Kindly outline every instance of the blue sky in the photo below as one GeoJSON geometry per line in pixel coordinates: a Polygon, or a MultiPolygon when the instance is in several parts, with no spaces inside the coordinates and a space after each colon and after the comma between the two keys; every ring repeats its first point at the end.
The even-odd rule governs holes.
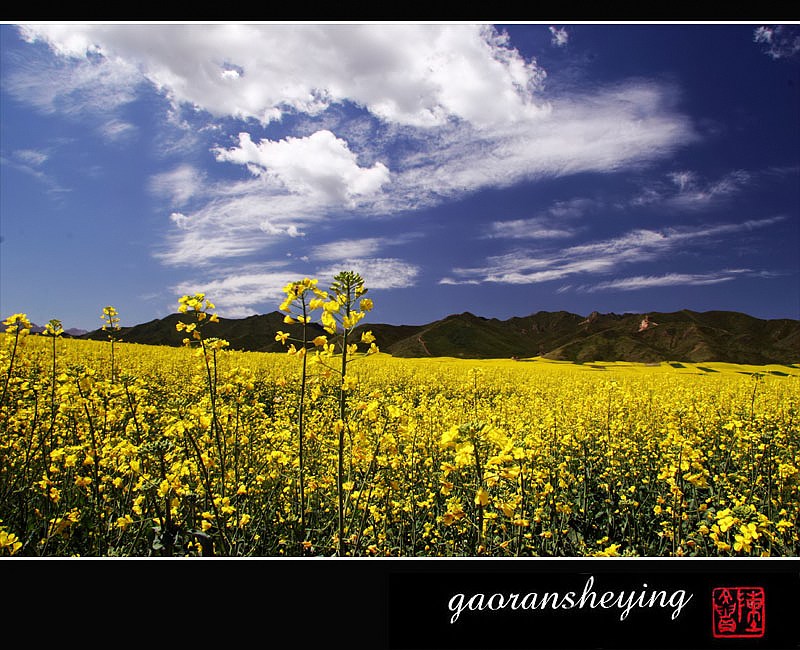
{"type": "Polygon", "coordinates": [[[416,325],[464,311],[503,319],[541,311],[616,312],[734,309],[762,318],[800,318],[800,25],[794,24],[240,24],[0,24],[0,317],[23,311],[38,324],[57,317],[68,327],[96,329],[104,305],[115,305],[125,326],[174,313],[181,294],[203,291],[216,303],[220,316],[239,317],[276,310],[285,283],[310,275],[325,285],[338,270],[355,269],[363,274],[376,306],[370,321],[416,325]]]}

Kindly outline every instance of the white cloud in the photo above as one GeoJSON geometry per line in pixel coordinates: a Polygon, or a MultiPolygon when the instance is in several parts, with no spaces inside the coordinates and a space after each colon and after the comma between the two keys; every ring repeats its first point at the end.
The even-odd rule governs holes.
{"type": "Polygon", "coordinates": [[[305,138],[290,137],[280,141],[262,140],[256,145],[248,133],[239,133],[239,147],[216,150],[217,160],[245,165],[255,174],[263,174],[275,179],[291,193],[307,196],[315,196],[329,203],[353,205],[360,197],[369,196],[379,191],[382,185],[389,181],[389,171],[383,163],[378,162],[368,168],[358,166],[356,155],[350,151],[347,143],[327,130],[320,130],[305,138]]]}
{"type": "Polygon", "coordinates": [[[568,34],[565,28],[557,28],[553,26],[549,26],[549,30],[551,34],[551,45],[558,47],[564,47],[567,45],[569,38],[568,34]]]}
{"type": "Polygon", "coordinates": [[[175,101],[197,106],[217,116],[252,118],[265,122],[279,119],[287,110],[317,115],[333,103],[352,101],[384,120],[415,126],[439,126],[454,117],[480,124],[539,110],[533,96],[545,75],[534,61],[527,61],[508,44],[507,38],[488,25],[380,24],[291,25],[267,24],[159,25],[100,24],[41,24],[24,27],[23,35],[30,40],[43,40],[64,57],[92,57],[110,61],[125,60],[134,63],[143,75],[175,101]]]}
{"type": "MultiPolygon", "coordinates": [[[[632,83],[571,96],[547,97],[544,91],[544,70],[510,46],[508,38],[489,25],[125,25],[72,25],[41,24],[25,28],[27,38],[44,40],[71,62],[58,61],[58,71],[112,68],[107,94],[119,102],[131,100],[134,70],[162,90],[177,105],[194,106],[215,115],[275,120],[288,110],[316,117],[335,103],[351,102],[390,124],[439,129],[416,141],[431,164],[419,166],[412,154],[401,160],[407,176],[396,190],[402,196],[424,180],[420,192],[409,196],[412,204],[428,197],[538,177],[589,171],[610,171],[663,156],[695,137],[688,122],[673,111],[674,89],[643,83],[632,83]]],[[[385,171],[372,166],[370,176],[362,172],[347,182],[347,189],[365,195],[384,179],[385,171]]],[[[288,140],[269,145],[274,153],[281,150],[294,153],[323,144],[320,135],[316,141],[288,140]]],[[[299,179],[284,169],[285,181],[310,181],[302,172],[299,179]]],[[[99,89],[108,85],[98,74],[91,81],[99,89]]],[[[92,93],[74,95],[92,102],[92,93]]],[[[19,82],[36,77],[31,69],[19,82]]],[[[342,152],[328,152],[340,161],[342,152]]],[[[51,89],[50,78],[41,86],[51,89]]]]}

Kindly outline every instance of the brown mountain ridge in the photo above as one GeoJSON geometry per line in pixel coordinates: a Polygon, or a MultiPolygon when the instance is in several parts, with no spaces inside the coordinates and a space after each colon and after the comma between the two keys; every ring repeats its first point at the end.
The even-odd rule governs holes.
{"type": "MultiPolygon", "coordinates": [[[[680,312],[637,314],[602,314],[595,312],[586,317],[566,312],[538,312],[525,317],[514,317],[507,320],[487,319],[467,312],[452,315],[425,325],[362,324],[357,330],[372,330],[382,351],[398,357],[527,358],[536,356],[576,362],[607,361],[652,362],[667,361],[704,362],[715,361],[750,364],[794,364],[800,362],[800,321],[792,319],[762,320],[737,311],[680,312]]],[[[286,348],[274,340],[277,330],[289,331],[292,336],[300,336],[299,326],[283,324],[283,314],[276,312],[239,319],[219,318],[219,323],[207,324],[206,335],[228,339],[231,349],[280,353],[286,348]]],[[[119,340],[144,344],[180,346],[185,335],[174,328],[177,321],[191,322],[186,315],[173,314],[164,318],[121,329],[116,336],[119,340]]],[[[78,337],[99,340],[107,339],[107,332],[96,330],[78,337]]],[[[311,324],[311,337],[325,333],[319,324],[311,324]]]]}

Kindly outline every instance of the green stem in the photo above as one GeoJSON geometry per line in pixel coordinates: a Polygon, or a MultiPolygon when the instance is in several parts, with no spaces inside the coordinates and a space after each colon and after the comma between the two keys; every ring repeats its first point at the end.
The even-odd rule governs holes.
{"type": "MultiPolygon", "coordinates": [[[[345,380],[346,375],[348,330],[345,328],[343,333],[342,348],[341,380],[339,401],[340,403],[340,428],[338,436],[338,465],[337,480],[338,502],[338,526],[339,530],[338,549],[339,556],[344,555],[344,492],[343,485],[344,463],[344,444],[346,409],[345,380]]],[[[347,309],[346,314],[350,315],[349,291],[348,287],[348,301],[346,304],[347,309]]]]}
{"type": "Polygon", "coordinates": [[[13,367],[16,355],[18,344],[20,327],[17,325],[15,333],[14,344],[12,350],[11,357],[3,391],[2,398],[0,398],[0,404],[5,403],[8,388],[13,371],[13,367]]]}
{"type": "Polygon", "coordinates": [[[299,458],[300,520],[300,539],[301,543],[305,540],[306,532],[305,512],[304,449],[304,405],[307,375],[307,305],[304,297],[302,301],[303,315],[303,349],[301,383],[299,402],[299,412],[298,416],[299,436],[298,444],[299,458]]]}
{"type": "Polygon", "coordinates": [[[223,498],[226,494],[226,479],[225,452],[221,435],[221,426],[218,420],[216,404],[216,350],[213,350],[214,370],[212,376],[212,371],[208,356],[208,350],[205,344],[205,339],[200,339],[206,370],[212,414],[212,428],[214,433],[216,446],[220,464],[220,470],[221,480],[220,493],[223,498]]]}

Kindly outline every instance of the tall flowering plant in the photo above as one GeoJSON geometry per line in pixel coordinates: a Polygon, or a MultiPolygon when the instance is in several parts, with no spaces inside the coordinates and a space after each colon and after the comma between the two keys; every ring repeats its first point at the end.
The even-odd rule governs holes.
{"type": "Polygon", "coordinates": [[[101,316],[103,323],[102,330],[108,332],[108,338],[111,344],[111,378],[113,383],[115,377],[115,343],[117,339],[116,335],[121,328],[119,324],[120,320],[117,310],[112,306],[105,306],[101,316]]]}
{"type": "MultiPolygon", "coordinates": [[[[309,330],[308,326],[312,319],[311,313],[320,309],[328,297],[327,293],[317,288],[318,280],[305,278],[302,280],[289,283],[284,288],[285,298],[278,309],[285,313],[284,324],[301,324],[300,338],[292,338],[288,333],[281,331],[276,332],[275,340],[285,344],[290,340],[288,354],[300,357],[302,361],[300,390],[298,401],[298,451],[299,473],[299,503],[300,541],[305,542],[306,519],[304,438],[305,434],[305,407],[308,372],[307,362],[308,358],[307,351],[309,344],[309,330]],[[295,342],[301,346],[298,350],[295,342]]],[[[317,336],[314,340],[314,345],[325,344],[317,336]]]]}
{"type": "MultiPolygon", "coordinates": [[[[337,488],[338,534],[337,551],[340,556],[344,554],[345,487],[344,470],[348,396],[356,386],[356,382],[348,373],[348,366],[356,357],[358,346],[354,339],[354,330],[373,307],[373,301],[365,296],[368,290],[364,285],[364,279],[355,271],[343,271],[334,276],[329,292],[317,289],[318,281],[308,279],[285,286],[286,298],[279,308],[287,314],[284,321],[289,324],[299,323],[303,326],[301,339],[295,340],[303,345],[298,351],[293,342],[288,349],[289,354],[301,355],[303,360],[301,387],[300,434],[300,445],[302,449],[303,429],[303,404],[307,374],[307,347],[311,342],[316,348],[313,361],[336,375],[338,383],[338,418],[334,425],[334,432],[337,437],[337,488]],[[318,336],[310,341],[307,326],[311,321],[311,313],[321,308],[320,322],[327,334],[318,336]],[[334,359],[339,356],[338,364],[334,359]]],[[[369,346],[365,354],[373,354],[379,351],[371,332],[363,332],[361,342],[369,346]]],[[[286,344],[291,338],[288,333],[281,331],[276,334],[276,340],[286,344]]],[[[301,459],[301,513],[303,510],[303,465],[301,459]]]]}

